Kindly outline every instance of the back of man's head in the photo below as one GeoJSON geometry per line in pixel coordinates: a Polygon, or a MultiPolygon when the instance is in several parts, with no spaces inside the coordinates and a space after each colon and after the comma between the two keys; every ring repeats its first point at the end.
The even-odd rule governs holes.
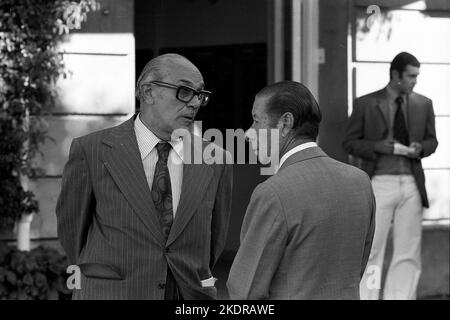
{"type": "Polygon", "coordinates": [[[262,89],[256,96],[267,98],[266,107],[266,111],[271,118],[273,124],[277,123],[280,117],[284,114],[288,112],[292,114],[294,119],[293,129],[296,137],[311,140],[316,140],[319,132],[319,126],[322,117],[318,103],[310,91],[305,86],[298,82],[292,81],[282,81],[270,85],[262,89]]]}
{"type": "Polygon", "coordinates": [[[390,67],[390,79],[392,79],[393,72],[394,70],[398,72],[400,78],[401,78],[403,73],[408,65],[409,65],[420,68],[420,63],[415,56],[407,52],[402,52],[398,54],[397,54],[392,61],[390,67]]]}

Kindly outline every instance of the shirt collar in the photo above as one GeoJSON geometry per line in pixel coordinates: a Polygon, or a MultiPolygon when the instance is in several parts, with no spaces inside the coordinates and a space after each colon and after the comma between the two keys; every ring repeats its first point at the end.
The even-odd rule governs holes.
{"type": "MultiPolygon", "coordinates": [[[[135,120],[134,125],[137,141],[141,156],[141,159],[144,160],[161,140],[148,128],[145,125],[140,119],[140,115],[139,113],[135,120]]],[[[183,152],[183,141],[180,139],[173,141],[169,141],[173,149],[183,162],[184,161],[183,152]]]]}
{"type": "Polygon", "coordinates": [[[407,101],[404,99],[406,98],[406,94],[399,94],[388,84],[386,88],[388,95],[389,99],[393,101],[399,96],[401,96],[403,99],[403,101],[407,101]]]}
{"type": "Polygon", "coordinates": [[[281,159],[280,160],[277,171],[289,157],[296,153],[306,149],[308,148],[317,147],[317,143],[315,142],[308,142],[299,145],[293,148],[283,155],[281,159]]]}

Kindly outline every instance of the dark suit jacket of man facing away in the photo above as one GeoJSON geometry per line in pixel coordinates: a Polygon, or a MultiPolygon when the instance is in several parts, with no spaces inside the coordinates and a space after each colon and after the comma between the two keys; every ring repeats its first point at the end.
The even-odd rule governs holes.
{"type": "MultiPolygon", "coordinates": [[[[145,174],[134,130],[134,117],[119,126],[90,134],[73,140],[68,161],[64,169],[61,193],[57,203],[58,234],[71,263],[79,265],[82,272],[81,289],[74,292],[74,299],[163,299],[167,268],[169,264],[183,299],[216,299],[217,291],[215,287],[202,287],[200,281],[212,277],[211,272],[225,245],[231,207],[232,165],[212,164],[184,164],[181,197],[167,243],[165,243],[157,212],[154,206],[145,174]]],[[[207,143],[200,139],[200,145],[203,149],[207,143]]]]}
{"type": "MultiPolygon", "coordinates": [[[[388,94],[386,88],[361,97],[355,100],[353,111],[349,121],[346,138],[343,144],[344,149],[350,154],[362,159],[361,164],[361,168],[371,177],[373,176],[378,155],[374,152],[374,147],[377,142],[386,139],[388,134],[389,118],[388,94]]],[[[406,119],[410,140],[412,142],[419,142],[423,148],[421,158],[426,157],[435,152],[438,144],[436,137],[435,126],[435,117],[431,100],[424,96],[413,92],[409,95],[407,100],[408,108],[406,119]]],[[[429,203],[425,186],[425,177],[420,158],[411,160],[411,167],[422,201],[423,207],[429,207],[429,203]]]]}
{"type": "Polygon", "coordinates": [[[369,178],[363,171],[329,158],[318,146],[298,152],[289,157],[274,176],[257,186],[251,198],[244,220],[241,232],[241,245],[231,269],[228,284],[231,299],[359,299],[359,284],[368,260],[375,226],[374,222],[375,202],[369,178]]]}

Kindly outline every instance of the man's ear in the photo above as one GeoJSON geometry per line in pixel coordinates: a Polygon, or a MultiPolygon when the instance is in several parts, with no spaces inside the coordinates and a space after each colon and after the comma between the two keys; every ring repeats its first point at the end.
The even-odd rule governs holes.
{"type": "Polygon", "coordinates": [[[140,98],[144,100],[147,104],[153,104],[154,100],[154,93],[151,85],[147,84],[141,84],[140,91],[140,98]]]}
{"type": "Polygon", "coordinates": [[[280,118],[277,126],[280,130],[281,136],[284,137],[288,135],[288,134],[292,129],[294,125],[294,117],[292,113],[290,112],[285,112],[280,118]]]}
{"type": "Polygon", "coordinates": [[[401,76],[400,78],[400,73],[396,70],[392,70],[392,78],[395,82],[396,81],[400,80],[401,76]]]}

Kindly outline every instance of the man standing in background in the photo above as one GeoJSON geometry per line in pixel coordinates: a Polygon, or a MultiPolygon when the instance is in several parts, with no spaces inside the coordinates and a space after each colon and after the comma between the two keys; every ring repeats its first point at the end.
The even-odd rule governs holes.
{"type": "MultiPolygon", "coordinates": [[[[422,215],[423,207],[429,207],[425,184],[425,178],[420,159],[430,155],[436,150],[438,143],[436,138],[434,113],[431,99],[413,92],[420,70],[420,63],[414,56],[404,51],[392,60],[390,70],[390,81],[387,87],[359,98],[355,100],[353,112],[348,125],[346,138],[343,144],[344,149],[350,154],[362,160],[362,169],[366,171],[371,178],[377,204],[376,217],[376,228],[368,267],[376,267],[380,278],[388,235],[391,224],[393,223],[393,256],[386,277],[384,289],[384,299],[415,299],[417,286],[421,272],[421,251],[422,215]]],[[[369,285],[371,273],[366,272],[361,282],[361,299],[379,299],[380,284],[374,287],[369,285]]]]}

